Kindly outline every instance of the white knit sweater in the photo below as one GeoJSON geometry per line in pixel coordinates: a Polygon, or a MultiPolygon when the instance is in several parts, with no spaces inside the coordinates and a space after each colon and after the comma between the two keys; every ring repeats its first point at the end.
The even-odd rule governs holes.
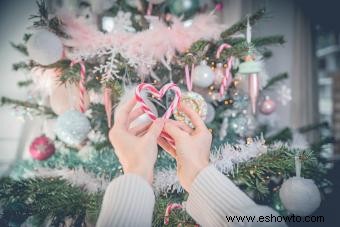
{"type": "MultiPolygon", "coordinates": [[[[226,216],[240,216],[253,215],[258,217],[263,216],[278,215],[275,211],[268,207],[258,205],[253,201],[227,178],[212,166],[208,166],[200,172],[194,181],[191,188],[191,192],[186,203],[186,210],[197,223],[205,227],[216,227],[225,226],[229,227],[244,226],[254,226],[258,227],[263,226],[280,227],[287,226],[282,222],[256,222],[258,221],[245,223],[233,222],[228,221],[226,216]]],[[[126,174],[113,180],[108,187],[104,196],[101,211],[97,223],[97,227],[126,227],[134,226],[143,227],[149,227],[152,223],[152,217],[155,199],[152,187],[142,178],[136,175],[130,174],[126,174]]]]}

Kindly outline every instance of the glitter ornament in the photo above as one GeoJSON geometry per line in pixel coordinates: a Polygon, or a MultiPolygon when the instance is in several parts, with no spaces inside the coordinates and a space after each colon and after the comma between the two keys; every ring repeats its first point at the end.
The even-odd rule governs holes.
{"type": "MultiPolygon", "coordinates": [[[[187,93],[182,93],[181,102],[192,109],[197,113],[198,113],[202,120],[206,120],[208,108],[207,104],[204,99],[200,94],[193,92],[185,92],[187,93]]],[[[191,122],[189,118],[182,112],[178,111],[177,107],[173,114],[176,120],[186,123],[188,125],[193,128],[194,127],[191,122]]]]}
{"type": "Polygon", "coordinates": [[[264,101],[262,103],[260,107],[260,112],[265,115],[269,115],[275,111],[276,107],[276,103],[268,96],[266,96],[264,101]]]}
{"type": "Polygon", "coordinates": [[[53,141],[44,135],[43,135],[34,139],[29,148],[29,152],[34,159],[39,160],[45,160],[52,156],[55,152],[55,147],[53,141]]]}
{"type": "Polygon", "coordinates": [[[212,104],[208,103],[207,104],[207,113],[205,121],[205,123],[210,123],[214,120],[215,116],[215,109],[212,104]]]}
{"type": "Polygon", "coordinates": [[[59,37],[53,33],[43,29],[36,32],[36,33],[31,36],[27,43],[27,50],[30,58],[36,62],[42,65],[49,65],[54,63],[58,61],[62,58],[63,52],[63,45],[59,37]]]}
{"type": "Polygon", "coordinates": [[[56,134],[60,140],[71,146],[76,146],[82,143],[87,137],[87,136],[91,129],[90,123],[87,117],[82,113],[78,111],[74,110],[69,110],[64,113],[58,117],[56,124],[55,129],[56,134]]]}
{"type": "Polygon", "coordinates": [[[195,67],[192,73],[193,83],[195,85],[202,88],[206,88],[213,84],[215,78],[215,74],[209,66],[208,66],[206,61],[202,61],[201,64],[195,67]]]}
{"type": "Polygon", "coordinates": [[[280,189],[279,195],[282,202],[285,208],[290,212],[296,215],[306,216],[311,214],[319,207],[321,202],[321,198],[320,193],[318,188],[315,184],[313,180],[300,177],[292,177],[285,181],[282,185],[280,189]]]}

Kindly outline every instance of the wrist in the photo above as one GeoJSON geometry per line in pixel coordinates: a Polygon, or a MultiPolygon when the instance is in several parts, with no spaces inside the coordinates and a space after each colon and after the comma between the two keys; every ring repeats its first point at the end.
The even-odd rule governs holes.
{"type": "Polygon", "coordinates": [[[144,168],[138,167],[123,167],[124,174],[134,174],[139,176],[143,178],[151,185],[152,185],[153,179],[153,169],[144,168]]]}

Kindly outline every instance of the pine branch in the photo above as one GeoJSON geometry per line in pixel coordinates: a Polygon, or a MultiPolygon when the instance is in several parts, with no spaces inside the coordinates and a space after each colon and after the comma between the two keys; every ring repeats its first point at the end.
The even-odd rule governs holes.
{"type": "Polygon", "coordinates": [[[266,85],[263,89],[264,90],[271,88],[271,87],[277,83],[282,81],[283,80],[288,79],[289,75],[288,77],[288,73],[282,73],[270,79],[266,85]]]}
{"type": "Polygon", "coordinates": [[[259,47],[266,46],[270,45],[279,44],[281,45],[285,43],[284,36],[280,35],[272,35],[274,36],[270,36],[255,38],[252,41],[252,42],[255,47],[259,47]]]}
{"type": "Polygon", "coordinates": [[[41,105],[34,103],[30,103],[32,102],[18,100],[12,99],[5,97],[1,97],[0,105],[2,106],[7,105],[11,105],[17,107],[21,107],[35,111],[38,115],[46,115],[50,117],[56,117],[56,115],[52,110],[51,108],[41,105]]]}
{"type": "Polygon", "coordinates": [[[28,56],[28,52],[26,46],[23,44],[15,44],[12,42],[10,42],[11,46],[17,50],[21,53],[26,56],[28,56]]]}
{"type": "MultiPolygon", "coordinates": [[[[224,39],[228,38],[230,36],[247,28],[247,24],[248,18],[247,16],[240,21],[236,23],[229,28],[223,32],[221,34],[221,38],[224,39]]],[[[252,15],[250,16],[249,17],[249,21],[250,25],[253,25],[262,18],[265,14],[265,9],[260,9],[252,15]]]]}

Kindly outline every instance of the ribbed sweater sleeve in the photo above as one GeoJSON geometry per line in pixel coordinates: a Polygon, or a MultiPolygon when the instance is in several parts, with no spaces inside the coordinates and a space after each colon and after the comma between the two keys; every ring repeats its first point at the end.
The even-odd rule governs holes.
{"type": "Polygon", "coordinates": [[[275,211],[268,207],[258,205],[252,200],[242,191],[228,178],[221,173],[213,166],[208,166],[200,172],[193,182],[186,205],[186,209],[187,211],[197,223],[204,227],[209,227],[213,226],[215,227],[226,226],[230,227],[241,226],[286,226],[283,222],[273,223],[257,223],[255,220],[254,224],[250,222],[246,223],[232,222],[227,220],[226,216],[237,216],[239,217],[249,215],[254,215],[258,217],[260,215],[279,215],[275,211]]]}
{"type": "Polygon", "coordinates": [[[124,227],[132,227],[136,226],[141,227],[150,227],[152,223],[152,217],[155,200],[155,197],[151,186],[142,177],[131,174],[126,174],[115,179],[111,182],[106,190],[103,200],[100,214],[96,226],[99,227],[111,227],[115,226],[124,227]]]}

